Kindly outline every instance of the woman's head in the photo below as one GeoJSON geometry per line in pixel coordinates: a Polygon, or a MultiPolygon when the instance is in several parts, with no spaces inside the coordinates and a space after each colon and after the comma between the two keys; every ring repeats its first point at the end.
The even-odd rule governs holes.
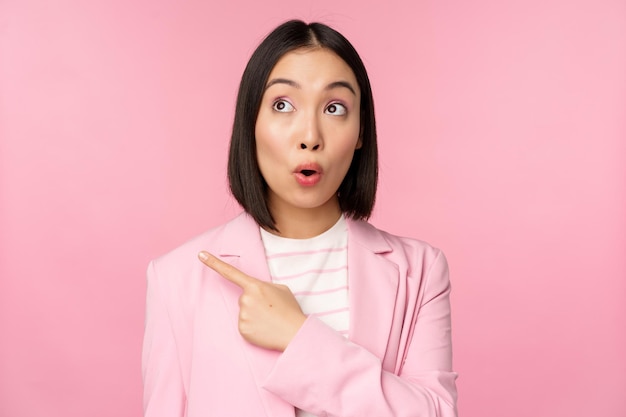
{"type": "Polygon", "coordinates": [[[247,212],[251,214],[261,226],[271,229],[276,229],[268,204],[268,186],[259,168],[255,130],[261,104],[267,85],[270,74],[281,58],[293,51],[323,49],[331,52],[340,58],[351,70],[360,90],[359,117],[360,129],[358,149],[354,153],[351,164],[337,191],[339,206],[346,216],[358,219],[369,217],[373,208],[375,198],[377,179],[377,154],[376,133],[373,102],[369,80],[363,64],[357,53],[349,42],[340,34],[327,26],[318,23],[306,24],[300,21],[290,21],[281,25],[268,35],[252,55],[244,72],[240,85],[229,155],[228,174],[231,191],[237,200],[247,212]]]}

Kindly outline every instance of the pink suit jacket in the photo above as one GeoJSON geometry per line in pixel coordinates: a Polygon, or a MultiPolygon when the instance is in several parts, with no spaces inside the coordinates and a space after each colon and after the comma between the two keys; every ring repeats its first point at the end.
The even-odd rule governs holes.
{"type": "Polygon", "coordinates": [[[348,264],[350,312],[349,338],[343,337],[314,317],[309,317],[284,352],[269,351],[249,344],[238,334],[238,300],[241,290],[221,277],[197,260],[197,253],[205,249],[257,279],[270,280],[258,225],[245,213],[228,222],[205,233],[152,262],[148,270],[147,308],[142,363],[144,383],[144,412],[146,417],[168,417],[251,416],[294,417],[294,406],[321,416],[456,417],[456,375],[452,369],[448,267],[443,253],[421,241],[394,236],[379,230],[365,222],[348,220],[348,264]]]}

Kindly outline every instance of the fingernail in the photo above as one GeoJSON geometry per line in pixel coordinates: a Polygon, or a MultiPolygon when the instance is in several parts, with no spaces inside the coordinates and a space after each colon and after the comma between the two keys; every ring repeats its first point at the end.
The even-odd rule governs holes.
{"type": "Polygon", "coordinates": [[[199,259],[203,261],[207,261],[209,258],[209,254],[206,252],[204,251],[200,251],[198,255],[199,259]]]}

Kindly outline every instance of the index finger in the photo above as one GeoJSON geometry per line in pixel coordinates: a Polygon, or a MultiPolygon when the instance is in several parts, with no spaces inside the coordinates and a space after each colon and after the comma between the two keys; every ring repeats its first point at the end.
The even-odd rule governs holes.
{"type": "Polygon", "coordinates": [[[236,268],[205,251],[200,251],[197,257],[206,265],[215,271],[223,277],[243,289],[244,289],[256,279],[249,276],[236,268]]]}

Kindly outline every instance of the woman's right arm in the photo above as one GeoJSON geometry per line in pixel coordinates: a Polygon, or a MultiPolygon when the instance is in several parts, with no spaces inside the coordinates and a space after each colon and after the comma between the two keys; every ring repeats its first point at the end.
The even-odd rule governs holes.
{"type": "Polygon", "coordinates": [[[185,416],[186,399],[180,365],[170,319],[164,299],[161,294],[158,281],[153,263],[151,261],[147,273],[147,290],[145,324],[142,356],[143,396],[144,417],[181,417],[185,416]]]}

